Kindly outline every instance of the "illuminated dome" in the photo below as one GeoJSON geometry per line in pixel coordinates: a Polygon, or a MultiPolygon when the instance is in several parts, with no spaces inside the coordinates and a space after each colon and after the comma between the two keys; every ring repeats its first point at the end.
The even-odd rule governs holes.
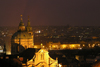
{"type": "Polygon", "coordinates": [[[32,35],[25,31],[16,31],[18,32],[14,33],[11,39],[11,51],[13,52],[10,52],[14,54],[15,53],[19,53],[23,51],[28,48],[32,48],[33,46],[33,39],[32,35]]]}
{"type": "MultiPolygon", "coordinates": [[[[25,49],[32,48],[33,48],[33,37],[32,26],[31,28],[29,20],[28,18],[28,23],[27,27],[25,27],[23,22],[21,17],[21,20],[18,27],[18,31],[14,33],[11,39],[11,53],[14,54],[19,53],[25,50],[25,49]]],[[[22,17],[22,15],[20,16],[22,17]]]]}
{"type": "Polygon", "coordinates": [[[29,32],[23,31],[19,32],[19,31],[15,33],[14,33],[12,37],[12,39],[31,39],[32,38],[31,34],[27,33],[29,32]]]}

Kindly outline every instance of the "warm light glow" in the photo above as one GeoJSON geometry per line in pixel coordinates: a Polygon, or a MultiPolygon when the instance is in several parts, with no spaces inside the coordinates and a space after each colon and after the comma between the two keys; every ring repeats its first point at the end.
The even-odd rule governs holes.
{"type": "Polygon", "coordinates": [[[57,46],[53,45],[54,48],[57,46]]]}
{"type": "Polygon", "coordinates": [[[85,46],[83,43],[83,48],[85,46]]]}
{"type": "Polygon", "coordinates": [[[88,45],[90,47],[91,47],[89,43],[88,45]]]}
{"type": "Polygon", "coordinates": [[[71,49],[75,48],[75,45],[69,45],[71,49]]]}
{"type": "Polygon", "coordinates": [[[80,46],[79,44],[78,46],[80,46]]]}
{"type": "Polygon", "coordinates": [[[96,45],[94,44],[91,46],[94,47],[96,45]]]}
{"type": "Polygon", "coordinates": [[[40,29],[39,31],[35,31],[35,33],[41,33],[40,29]]]}
{"type": "Polygon", "coordinates": [[[82,48],[78,48],[81,50],[82,50],[82,48]]]}
{"type": "Polygon", "coordinates": [[[61,63],[60,65],[59,63],[59,67],[62,67],[61,63]]]}
{"type": "Polygon", "coordinates": [[[11,55],[11,52],[9,51],[6,52],[7,55],[11,55]]]}
{"type": "Polygon", "coordinates": [[[98,59],[95,59],[95,63],[97,60],[98,59]]]}
{"type": "Polygon", "coordinates": [[[34,46],[34,48],[37,48],[37,46],[34,46]]]}
{"type": "Polygon", "coordinates": [[[44,49],[44,46],[43,47],[44,49]]]}
{"type": "Polygon", "coordinates": [[[43,52],[43,50],[40,51],[43,52]]]}
{"type": "Polygon", "coordinates": [[[63,45],[63,48],[66,48],[66,45],[63,45]]]}
{"type": "Polygon", "coordinates": [[[0,46],[0,49],[2,49],[2,46],[0,46]]]}
{"type": "Polygon", "coordinates": [[[16,57],[19,58],[19,56],[16,57]]]}
{"type": "Polygon", "coordinates": [[[31,44],[34,46],[34,43],[31,44]]]}
{"type": "Polygon", "coordinates": [[[38,32],[41,33],[40,29],[38,32]]]}
{"type": "Polygon", "coordinates": [[[72,45],[72,47],[75,47],[75,45],[72,45]]]}
{"type": "Polygon", "coordinates": [[[43,45],[41,42],[41,47],[43,45]]]}
{"type": "Polygon", "coordinates": [[[79,60],[79,56],[76,55],[75,59],[76,58],[78,60],[79,60]]]}
{"type": "Polygon", "coordinates": [[[0,58],[3,59],[3,57],[0,58]]]}
{"type": "Polygon", "coordinates": [[[6,59],[9,59],[9,57],[6,57],[6,59]]]}

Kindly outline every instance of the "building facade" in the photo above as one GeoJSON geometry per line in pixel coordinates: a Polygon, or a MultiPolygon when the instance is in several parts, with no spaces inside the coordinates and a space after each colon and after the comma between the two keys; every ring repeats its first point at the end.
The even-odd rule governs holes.
{"type": "Polygon", "coordinates": [[[33,41],[33,36],[32,27],[30,25],[29,17],[28,20],[26,28],[23,22],[21,17],[21,20],[18,27],[18,31],[14,33],[11,39],[11,54],[14,54],[19,53],[23,51],[28,48],[33,48],[33,44],[34,46],[33,41]]]}
{"type": "Polygon", "coordinates": [[[46,49],[40,49],[39,51],[35,53],[35,55],[32,59],[27,62],[28,67],[33,67],[31,66],[38,67],[58,67],[58,59],[56,58],[57,59],[53,59],[49,56],[48,52],[49,53],[46,49]]]}

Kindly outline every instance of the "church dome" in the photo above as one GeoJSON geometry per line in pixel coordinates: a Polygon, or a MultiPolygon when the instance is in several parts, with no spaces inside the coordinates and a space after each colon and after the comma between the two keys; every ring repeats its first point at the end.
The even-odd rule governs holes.
{"type": "Polygon", "coordinates": [[[24,26],[24,22],[23,24],[22,20],[19,24],[19,26],[24,26]]]}
{"type": "Polygon", "coordinates": [[[31,33],[30,35],[28,32],[24,31],[19,31],[15,33],[14,33],[12,37],[12,39],[32,39],[31,33]]]}
{"type": "MultiPolygon", "coordinates": [[[[13,34],[11,40],[11,52],[12,54],[16,54],[21,52],[28,48],[33,48],[33,32],[31,31],[27,31],[24,24],[22,20],[22,18],[21,19],[21,20],[18,27],[18,31],[13,34]]],[[[30,26],[28,29],[30,30],[30,26]]],[[[22,17],[22,15],[20,16],[22,17]]],[[[30,24],[30,23],[29,22],[29,24],[30,24]]]]}

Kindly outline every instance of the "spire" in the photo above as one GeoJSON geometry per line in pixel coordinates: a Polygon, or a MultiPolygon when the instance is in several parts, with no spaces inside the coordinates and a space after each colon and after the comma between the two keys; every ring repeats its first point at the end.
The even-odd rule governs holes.
{"type": "Polygon", "coordinates": [[[24,24],[22,18],[22,14],[21,16],[20,14],[21,18],[19,26],[24,26],[24,24]]]}
{"type": "Polygon", "coordinates": [[[22,19],[22,15],[19,16],[21,16],[21,20],[19,24],[18,30],[24,31],[25,29],[24,23],[23,23],[22,19]]]}
{"type": "Polygon", "coordinates": [[[28,17],[28,22],[29,20],[29,15],[28,17]]]}
{"type": "Polygon", "coordinates": [[[28,32],[32,31],[32,28],[30,24],[29,16],[28,15],[28,20],[26,29],[28,32]]]}
{"type": "Polygon", "coordinates": [[[30,26],[30,22],[29,17],[28,15],[28,21],[27,26],[30,26]]]}
{"type": "Polygon", "coordinates": [[[22,21],[22,15],[20,15],[21,17],[21,23],[22,21]]]}

